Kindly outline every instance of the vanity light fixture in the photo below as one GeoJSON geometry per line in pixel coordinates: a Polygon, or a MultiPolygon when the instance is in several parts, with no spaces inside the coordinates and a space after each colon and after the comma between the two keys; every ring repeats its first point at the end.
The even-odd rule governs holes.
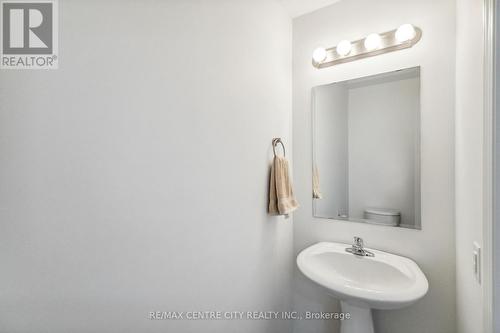
{"type": "Polygon", "coordinates": [[[367,51],[372,51],[378,49],[381,45],[381,38],[379,34],[373,33],[369,35],[368,35],[364,41],[364,46],[367,51]]]}
{"type": "Polygon", "coordinates": [[[324,61],[325,60],[327,56],[327,52],[325,48],[321,47],[319,47],[315,49],[313,53],[313,59],[316,63],[320,63],[324,61]]]}
{"type": "Polygon", "coordinates": [[[405,42],[414,38],[416,34],[415,28],[410,24],[403,24],[397,29],[395,34],[396,40],[400,43],[405,42]]]}
{"type": "Polygon", "coordinates": [[[362,39],[351,42],[347,40],[342,40],[336,47],[332,47],[327,49],[323,48],[317,48],[313,53],[313,66],[319,69],[372,56],[412,47],[421,39],[422,33],[421,29],[410,24],[402,24],[399,28],[379,34],[373,33],[362,39]]]}
{"type": "Polygon", "coordinates": [[[337,45],[336,50],[336,52],[341,56],[346,56],[351,52],[352,46],[351,42],[347,40],[343,40],[337,45]]]}

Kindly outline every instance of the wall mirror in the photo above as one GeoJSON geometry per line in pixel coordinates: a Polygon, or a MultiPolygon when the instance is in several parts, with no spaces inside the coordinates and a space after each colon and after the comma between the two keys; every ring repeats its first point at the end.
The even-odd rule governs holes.
{"type": "Polygon", "coordinates": [[[420,198],[420,66],[391,72],[314,87],[312,92],[313,150],[313,215],[317,217],[406,228],[421,229],[420,198]]]}

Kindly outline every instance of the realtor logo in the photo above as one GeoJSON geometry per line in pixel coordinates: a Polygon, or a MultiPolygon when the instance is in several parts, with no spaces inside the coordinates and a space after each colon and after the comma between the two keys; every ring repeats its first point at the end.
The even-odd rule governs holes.
{"type": "Polygon", "coordinates": [[[57,4],[56,0],[33,1],[0,0],[1,12],[1,22],[0,26],[1,30],[1,57],[0,68],[5,69],[56,69],[58,65],[57,44],[57,4]]]}

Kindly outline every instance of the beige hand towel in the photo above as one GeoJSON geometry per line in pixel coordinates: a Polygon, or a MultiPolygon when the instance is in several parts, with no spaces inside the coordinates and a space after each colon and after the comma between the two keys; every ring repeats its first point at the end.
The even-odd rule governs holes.
{"type": "Polygon", "coordinates": [[[274,215],[287,215],[299,207],[299,205],[294,196],[291,180],[289,176],[289,169],[288,162],[284,157],[275,156],[273,162],[271,169],[269,196],[269,214],[274,215]]]}
{"type": "Polygon", "coordinates": [[[320,185],[319,172],[317,166],[315,166],[313,170],[313,198],[316,199],[323,199],[322,194],[320,190],[320,185]]]}

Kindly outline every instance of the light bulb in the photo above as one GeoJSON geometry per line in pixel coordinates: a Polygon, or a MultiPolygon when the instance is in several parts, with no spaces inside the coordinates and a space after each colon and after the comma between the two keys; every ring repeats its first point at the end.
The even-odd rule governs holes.
{"type": "Polygon", "coordinates": [[[416,34],[415,28],[410,24],[402,24],[397,30],[395,34],[396,40],[400,43],[402,43],[410,40],[414,38],[416,34]]]}
{"type": "Polygon", "coordinates": [[[326,59],[327,55],[326,49],[322,47],[319,47],[315,49],[313,53],[313,58],[316,63],[320,63],[326,59]]]}
{"type": "Polygon", "coordinates": [[[337,53],[342,56],[345,56],[349,54],[351,50],[351,42],[347,40],[343,40],[337,45],[336,49],[337,53]]]}
{"type": "Polygon", "coordinates": [[[364,46],[367,51],[371,51],[376,49],[380,47],[381,43],[381,36],[375,33],[371,33],[373,34],[368,35],[365,40],[364,42],[364,46]]]}

